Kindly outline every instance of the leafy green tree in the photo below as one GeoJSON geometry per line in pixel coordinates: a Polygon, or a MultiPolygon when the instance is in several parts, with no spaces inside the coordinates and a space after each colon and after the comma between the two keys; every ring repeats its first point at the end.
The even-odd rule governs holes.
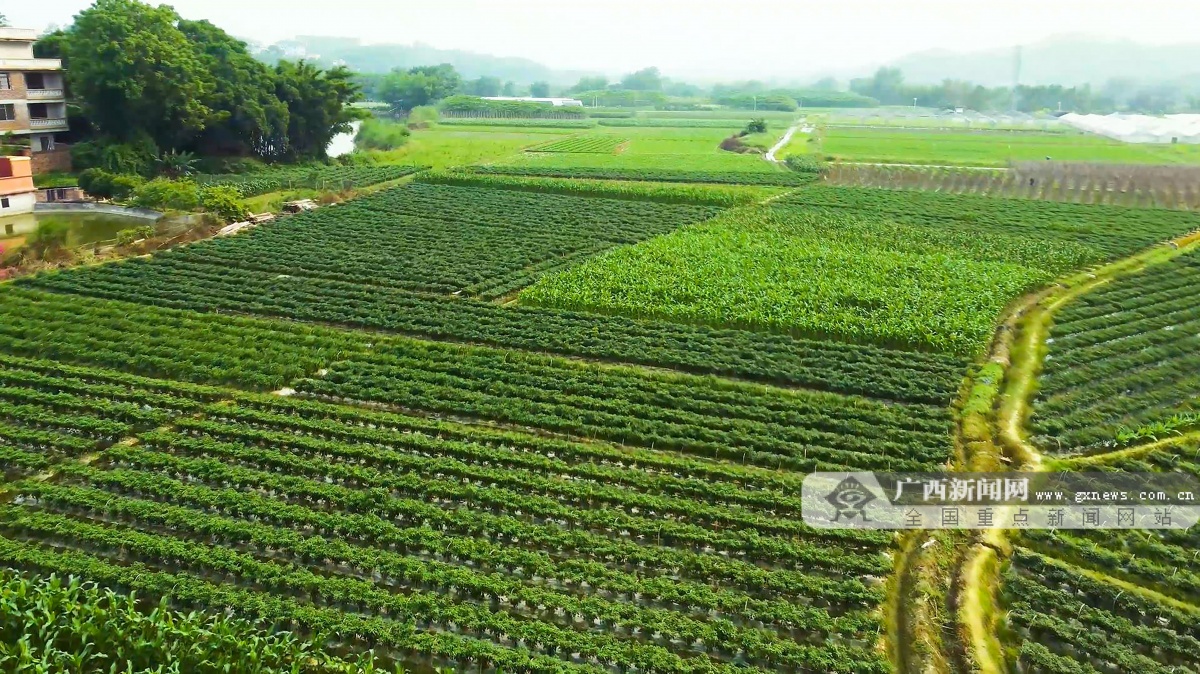
{"type": "Polygon", "coordinates": [[[430,104],[445,98],[457,92],[462,86],[462,79],[450,64],[443,64],[438,66],[425,66],[413,68],[407,71],[396,70],[384,77],[378,88],[379,98],[401,110],[410,110],[415,107],[430,104]]]}
{"type": "Polygon", "coordinates": [[[73,94],[82,102],[86,114],[103,134],[122,141],[130,140],[143,132],[161,148],[178,148],[192,139],[214,119],[214,111],[206,104],[216,87],[214,75],[208,71],[183,32],[176,26],[181,19],[169,6],[152,7],[133,0],[97,0],[93,6],[77,15],[67,42],[70,69],[67,75],[73,94]]]}
{"type": "Polygon", "coordinates": [[[0,27],[8,27],[9,25],[8,21],[4,14],[0,12],[0,27]]]}
{"type": "Polygon", "coordinates": [[[502,89],[502,96],[516,96],[516,87],[515,83],[511,81],[506,81],[502,89]]]}
{"type": "Polygon", "coordinates": [[[198,158],[192,152],[178,152],[172,150],[161,155],[157,162],[158,169],[160,173],[170,178],[179,178],[194,175],[198,158]]]}
{"type": "Polygon", "coordinates": [[[273,75],[267,66],[254,58],[243,43],[207,21],[179,21],[178,28],[192,44],[204,68],[215,76],[215,87],[207,103],[215,113],[194,143],[197,150],[207,155],[229,155],[242,156],[253,154],[270,158],[281,152],[286,145],[289,117],[288,106],[276,96],[273,75]]]}
{"type": "Polygon", "coordinates": [[[602,90],[607,88],[609,84],[608,79],[603,76],[586,76],[581,78],[577,83],[566,91],[567,95],[589,91],[602,90]]]}
{"type": "Polygon", "coordinates": [[[502,83],[499,78],[484,76],[467,83],[464,88],[466,92],[472,95],[484,97],[492,97],[501,95],[502,83]]]}
{"type": "Polygon", "coordinates": [[[625,75],[622,79],[620,84],[621,88],[629,90],[646,91],[661,91],[662,87],[662,78],[657,67],[650,67],[625,75]]]}
{"type": "Polygon", "coordinates": [[[530,87],[531,96],[537,98],[545,98],[550,96],[550,85],[546,82],[534,82],[530,87]]]}
{"type": "Polygon", "coordinates": [[[360,91],[353,81],[353,74],[342,65],[323,72],[311,63],[282,61],[275,68],[276,96],[287,105],[289,111],[286,156],[293,158],[325,158],[327,146],[335,135],[349,131],[351,122],[361,116],[347,106],[361,98],[360,91]]]}

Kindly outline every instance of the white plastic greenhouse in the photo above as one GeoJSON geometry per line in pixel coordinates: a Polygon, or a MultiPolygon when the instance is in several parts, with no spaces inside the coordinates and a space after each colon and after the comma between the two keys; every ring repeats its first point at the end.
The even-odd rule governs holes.
{"type": "Polygon", "coordinates": [[[1069,113],[1060,117],[1060,121],[1082,130],[1129,143],[1177,143],[1200,144],[1200,114],[1177,114],[1161,116],[1153,116],[1132,114],[1086,115],[1069,113]]]}

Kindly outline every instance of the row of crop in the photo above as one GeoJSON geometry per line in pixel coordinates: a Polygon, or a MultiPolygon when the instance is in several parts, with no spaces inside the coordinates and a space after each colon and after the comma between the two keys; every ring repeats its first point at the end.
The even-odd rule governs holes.
{"type": "Polygon", "coordinates": [[[521,272],[543,262],[558,260],[580,250],[635,242],[711,216],[717,212],[712,207],[552,195],[531,195],[522,192],[424,184],[415,184],[365,197],[335,208],[310,212],[258,228],[244,236],[226,238],[191,246],[178,254],[184,258],[275,273],[303,275],[429,292],[451,293],[482,282],[521,272]]]}
{"type": "MultiPolygon", "coordinates": [[[[224,548],[169,539],[130,530],[96,526],[63,517],[6,508],[1,526],[11,535],[53,541],[68,541],[103,558],[124,560],[160,573],[168,569],[178,575],[217,580],[253,593],[349,614],[394,616],[384,621],[406,627],[410,634],[437,632],[476,639],[499,634],[526,646],[515,654],[527,660],[532,652],[545,657],[569,658],[572,652],[603,659],[605,663],[633,665],[643,669],[666,669],[683,672],[736,672],[741,668],[706,657],[684,657],[662,646],[668,640],[623,640],[614,635],[588,633],[500,612],[475,603],[460,603],[423,591],[399,594],[357,578],[331,577],[308,569],[255,559],[252,555],[224,548]]],[[[857,667],[859,671],[886,671],[881,661],[872,669],[863,669],[860,660],[871,657],[866,650],[834,646],[802,646],[793,642],[771,643],[761,639],[747,644],[752,649],[751,663],[766,670],[775,664],[812,671],[857,667]]],[[[412,643],[397,633],[396,645],[412,643]]],[[[493,642],[499,651],[510,650],[493,642]]],[[[722,641],[711,646],[719,650],[722,641]]],[[[527,662],[521,669],[533,669],[527,662]]],[[[696,631],[697,641],[704,632],[696,631]]]]}
{"type": "MultiPolygon", "coordinates": [[[[363,433],[336,424],[324,423],[328,434],[342,436],[336,441],[297,437],[295,432],[266,431],[204,420],[180,419],[174,426],[183,432],[246,444],[327,453],[331,456],[353,455],[364,465],[377,467],[409,467],[418,471],[424,466],[468,479],[494,479],[497,485],[513,484],[544,493],[586,493],[586,499],[628,511],[632,509],[670,512],[684,519],[695,517],[705,521],[747,521],[752,525],[757,517],[800,516],[800,507],[798,498],[772,491],[764,493],[727,487],[723,489],[701,480],[684,480],[668,476],[650,476],[636,470],[570,465],[556,458],[531,457],[504,447],[493,447],[438,438],[417,433],[401,434],[370,429],[363,433]],[[571,475],[566,485],[557,475],[571,475]],[[364,444],[346,444],[356,439],[364,444]],[[749,511],[741,504],[753,504],[749,511]]],[[[802,530],[796,522],[786,522],[785,529],[802,530]]]]}
{"type": "Polygon", "coordinates": [[[527,151],[534,152],[592,153],[611,154],[621,145],[628,142],[628,139],[610,135],[586,135],[572,137],[554,141],[527,149],[527,151]]]}
{"type": "Polygon", "coordinates": [[[828,570],[858,573],[878,571],[881,561],[877,553],[865,555],[819,542],[811,544],[797,540],[761,536],[752,531],[733,530],[712,530],[666,518],[658,520],[641,515],[628,515],[617,510],[594,509],[584,500],[578,505],[565,504],[556,499],[488,485],[413,474],[397,475],[374,469],[303,457],[293,453],[183,436],[164,432],[140,435],[147,447],[169,450],[177,455],[216,460],[267,472],[282,472],[315,480],[326,479],[334,483],[361,489],[382,489],[402,497],[434,503],[470,504],[473,508],[498,514],[514,514],[532,521],[561,523],[600,534],[627,531],[643,537],[651,537],[665,545],[698,550],[709,548],[742,555],[749,560],[796,571],[829,565],[828,570]]]}
{"type": "Polygon", "coordinates": [[[491,175],[505,175],[561,178],[664,182],[729,184],[765,186],[802,186],[815,182],[819,176],[792,172],[781,169],[777,171],[760,171],[675,170],[671,169],[606,167],[566,167],[523,165],[492,165],[467,167],[470,172],[491,175]]]}
{"type": "MultiPolygon", "coordinates": [[[[1200,576],[1186,568],[1190,565],[1186,561],[1181,565],[1177,559],[1174,564],[1159,551],[1146,555],[1140,555],[1115,545],[1111,549],[1100,544],[1106,542],[1057,531],[1038,530],[1025,533],[1024,538],[1026,544],[1033,549],[1041,551],[1052,551],[1055,556],[1130,582],[1154,589],[1167,595],[1195,603],[1200,596],[1200,576]]],[[[1176,549],[1176,557],[1184,551],[1176,549]]]]}
{"type": "Polygon", "coordinates": [[[859,400],[830,396],[764,396],[747,389],[730,395],[730,402],[703,401],[707,380],[660,379],[597,368],[577,368],[551,362],[511,360],[507,369],[487,367],[476,352],[440,353],[421,348],[428,360],[397,355],[372,358],[370,362],[343,361],[322,378],[302,380],[295,385],[300,391],[330,398],[388,403],[404,408],[462,415],[539,428],[581,437],[598,437],[624,444],[689,452],[708,457],[743,460],[758,465],[806,470],[833,465],[917,470],[943,462],[947,454],[943,419],[923,416],[930,411],[906,408],[888,410],[859,400]],[[643,383],[651,388],[645,394],[636,390],[643,383]]]}
{"type": "Polygon", "coordinates": [[[766,187],[722,185],[703,185],[562,179],[445,171],[432,171],[418,175],[417,181],[427,183],[523,191],[541,194],[556,194],[684,204],[694,204],[727,207],[746,205],[762,201],[777,193],[777,189],[766,187]]]}
{"type": "Polygon", "coordinates": [[[735,588],[715,588],[703,581],[678,578],[654,570],[633,573],[584,559],[558,556],[555,550],[536,550],[494,542],[482,536],[458,535],[425,527],[403,527],[370,515],[302,507],[252,493],[212,490],[196,485],[184,485],[158,475],[73,467],[68,472],[70,485],[25,484],[21,487],[22,499],[50,509],[89,509],[110,519],[115,516],[153,518],[170,509],[190,513],[210,513],[265,524],[287,531],[300,531],[351,546],[385,551],[415,559],[469,567],[491,576],[521,579],[530,584],[556,588],[579,597],[595,597],[628,602],[638,597],[641,605],[722,616],[738,624],[756,620],[783,626],[817,617],[841,616],[837,622],[848,627],[858,624],[869,630],[874,629],[863,616],[880,598],[879,593],[856,581],[834,581],[811,575],[803,596],[776,597],[774,592],[741,591],[735,588]],[[819,612],[806,608],[804,604],[823,606],[819,612]]]}
{"type": "Polygon", "coordinates": [[[199,383],[230,384],[247,388],[273,389],[313,371],[339,354],[363,348],[367,337],[318,327],[225,316],[202,315],[189,312],[9,287],[0,294],[0,350],[25,357],[45,358],[124,371],[141,376],[172,377],[199,383]]]}
{"type": "Polygon", "coordinates": [[[1095,248],[1108,257],[1126,255],[1156,243],[1200,228],[1200,215],[1185,212],[1153,211],[1116,207],[1068,204],[915,191],[895,191],[826,186],[822,185],[799,191],[779,202],[883,212],[898,218],[928,218],[959,221],[991,232],[1032,233],[1041,239],[1075,241],[1095,248]]]}
{"type": "Polygon", "coordinates": [[[425,297],[384,288],[301,277],[280,278],[275,274],[212,265],[167,253],[150,260],[134,260],[80,270],[38,275],[23,283],[55,291],[196,311],[245,313],[390,330],[418,336],[648,365],[892,400],[944,404],[954,397],[965,363],[953,356],[904,352],[875,347],[663,322],[651,323],[614,316],[601,316],[534,308],[504,307],[452,298],[425,297]]]}
{"type": "Polygon", "coordinates": [[[1045,447],[1078,450],[1109,447],[1165,436],[1191,427],[1200,390],[1200,356],[1196,356],[1200,341],[1200,303],[1194,291],[1199,257],[1190,254],[1106,285],[1068,305],[1057,315],[1040,381],[1031,424],[1038,442],[1045,447]]]}
{"type": "Polygon", "coordinates": [[[428,167],[389,165],[365,165],[361,166],[322,166],[277,168],[245,174],[207,174],[197,176],[197,182],[209,185],[227,185],[235,187],[244,198],[287,189],[301,188],[343,190],[395,180],[422,170],[428,167]]]}
{"type": "MultiPolygon", "coordinates": [[[[1194,654],[1200,647],[1200,615],[1185,612],[1097,579],[1066,563],[1017,547],[1011,564],[1002,577],[1002,595],[1008,623],[1006,634],[1020,643],[1014,656],[1037,672],[1086,671],[1093,665],[1105,671],[1116,668],[1122,671],[1193,671],[1194,654]]],[[[1057,556],[1058,550],[1052,546],[1049,551],[1057,556]]]]}
{"type": "MultiPolygon", "coordinates": [[[[752,596],[767,599],[790,595],[806,597],[817,606],[861,605],[879,594],[843,571],[820,571],[839,568],[854,557],[835,555],[820,548],[810,548],[804,559],[817,573],[761,566],[750,562],[742,551],[727,556],[657,544],[657,540],[636,541],[620,534],[619,530],[600,532],[566,528],[553,521],[534,522],[532,518],[493,514],[484,509],[457,509],[421,500],[400,498],[316,479],[285,475],[210,460],[190,458],[120,446],[106,453],[107,460],[118,469],[98,472],[86,466],[65,465],[61,472],[70,475],[86,474],[88,481],[136,496],[150,495],[175,502],[194,502],[198,507],[236,514],[244,507],[245,491],[265,490],[274,495],[263,499],[319,510],[337,509],[356,516],[354,531],[365,530],[362,523],[374,520],[405,528],[417,528],[547,555],[557,563],[584,563],[641,575],[666,573],[703,583],[716,579],[752,596]],[[177,476],[184,482],[158,474],[177,476]]],[[[878,559],[875,573],[886,573],[886,560],[878,559]]],[[[858,558],[858,567],[873,560],[868,557],[858,558]]],[[[348,529],[339,535],[352,536],[348,529]]]]}
{"type": "MultiPolygon", "coordinates": [[[[860,612],[834,618],[825,610],[773,603],[774,613],[722,616],[708,615],[704,623],[674,610],[652,606],[649,601],[629,601],[565,587],[537,586],[522,578],[486,573],[463,564],[450,563],[389,550],[383,546],[369,547],[246,520],[201,513],[187,508],[136,499],[121,498],[89,489],[33,487],[26,493],[39,499],[38,511],[89,519],[97,516],[139,529],[170,529],[174,538],[214,544],[242,553],[270,550],[269,558],[322,572],[338,566],[335,577],[374,577],[373,587],[402,587],[424,594],[448,607],[467,601],[491,604],[493,611],[590,633],[627,633],[636,628],[661,635],[660,643],[675,639],[713,643],[720,639],[723,649],[752,651],[755,643],[786,649],[800,636],[825,640],[860,636],[860,630],[880,627],[860,612]],[[751,621],[762,622],[762,626],[749,627],[751,621]]],[[[645,596],[637,584],[630,589],[633,596],[645,596]]]]}
{"type": "Polygon", "coordinates": [[[237,404],[209,406],[204,412],[206,419],[250,426],[257,429],[284,431],[323,439],[369,443],[392,444],[397,438],[415,435],[434,436],[457,444],[444,450],[457,457],[466,459],[469,446],[479,445],[514,452],[509,459],[493,458],[494,462],[539,468],[549,472],[612,482],[608,478],[619,474],[621,483],[660,493],[713,495],[712,489],[720,489],[720,498],[765,507],[776,504],[784,508],[795,501],[783,494],[800,490],[804,476],[734,463],[712,462],[669,453],[609,445],[598,442],[579,443],[478,425],[457,423],[358,407],[338,406],[302,398],[235,393],[232,400],[237,404]],[[615,468],[615,473],[590,472],[615,468]]]}
{"type": "Polygon", "coordinates": [[[582,129],[592,128],[596,127],[596,121],[589,119],[565,119],[509,118],[503,117],[483,118],[471,117],[465,118],[443,117],[438,121],[438,125],[461,127],[520,127],[543,128],[582,129]]]}

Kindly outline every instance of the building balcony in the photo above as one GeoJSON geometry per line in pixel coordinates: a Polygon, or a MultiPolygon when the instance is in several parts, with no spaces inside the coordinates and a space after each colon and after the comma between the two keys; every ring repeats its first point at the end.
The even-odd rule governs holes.
{"type": "Polygon", "coordinates": [[[62,70],[62,64],[60,59],[40,59],[34,58],[26,59],[0,58],[0,70],[17,71],[58,71],[62,70]]]}
{"type": "Polygon", "coordinates": [[[34,118],[29,120],[29,129],[37,131],[64,131],[68,129],[68,120],[65,118],[34,118]]]}
{"type": "Polygon", "coordinates": [[[26,100],[36,101],[53,100],[59,100],[64,99],[65,93],[62,88],[49,88],[45,89],[30,89],[26,90],[26,100]]]}

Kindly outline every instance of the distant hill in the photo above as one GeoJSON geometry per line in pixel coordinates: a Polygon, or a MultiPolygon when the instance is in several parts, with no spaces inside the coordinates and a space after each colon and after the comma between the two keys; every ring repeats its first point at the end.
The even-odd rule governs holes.
{"type": "Polygon", "coordinates": [[[581,76],[597,73],[557,70],[531,60],[517,57],[502,57],[459,50],[440,49],[419,43],[409,44],[365,44],[355,38],[312,36],[300,36],[292,40],[281,41],[262,50],[259,55],[265,58],[275,57],[296,58],[303,57],[315,60],[326,66],[342,62],[355,71],[367,73],[384,73],[396,68],[406,69],[416,66],[449,63],[466,79],[490,76],[525,84],[537,81],[545,81],[555,84],[575,84],[581,76]]]}
{"type": "MultiPolygon", "coordinates": [[[[1200,72],[1200,43],[1158,46],[1140,44],[1132,41],[1081,35],[1063,35],[1022,46],[1021,83],[1029,85],[1063,84],[1067,86],[1086,83],[1100,85],[1114,78],[1125,78],[1151,82],[1173,81],[1200,72]]],[[[1013,77],[1013,48],[960,53],[943,50],[932,50],[913,53],[887,64],[902,69],[907,83],[936,83],[948,78],[967,80],[988,86],[1010,85],[1013,77]]]]}

